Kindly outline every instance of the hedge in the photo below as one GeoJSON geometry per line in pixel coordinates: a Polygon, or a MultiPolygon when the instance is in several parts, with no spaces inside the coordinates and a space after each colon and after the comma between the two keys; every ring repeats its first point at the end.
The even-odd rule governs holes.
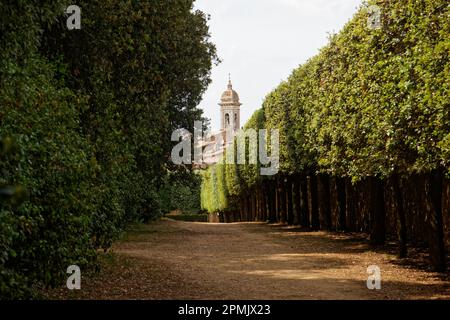
{"type": "Polygon", "coordinates": [[[440,0],[371,1],[362,6],[339,33],[331,36],[328,44],[315,56],[292,72],[291,76],[267,96],[261,109],[255,113],[254,118],[262,114],[264,119],[262,126],[251,119],[246,127],[280,130],[280,171],[276,177],[260,177],[251,165],[227,165],[225,175],[230,178],[222,195],[220,184],[213,184],[218,165],[211,167],[204,175],[202,190],[204,207],[211,212],[227,212],[241,220],[275,221],[298,225],[315,230],[362,231],[370,233],[372,244],[383,244],[389,235],[399,240],[399,256],[407,255],[407,244],[426,244],[430,249],[430,262],[437,270],[444,270],[446,262],[444,243],[450,244],[450,217],[448,205],[448,179],[450,175],[449,138],[450,128],[450,103],[449,99],[450,73],[449,55],[450,51],[449,22],[450,7],[447,1],[440,0]],[[367,28],[369,14],[368,5],[378,5],[381,11],[381,25],[379,29],[367,28]],[[228,194],[233,206],[221,207],[216,200],[228,194]]]}
{"type": "Polygon", "coordinates": [[[192,0],[122,1],[116,0],[76,1],[1,1],[0,7],[0,136],[4,150],[0,157],[0,189],[2,195],[0,205],[0,299],[31,298],[42,287],[63,285],[68,265],[77,264],[84,270],[95,265],[96,249],[107,249],[129,221],[147,221],[159,216],[164,210],[164,185],[168,175],[179,169],[169,163],[171,132],[176,129],[193,127],[194,120],[202,120],[202,112],[197,106],[210,80],[210,68],[217,59],[214,45],[210,42],[206,14],[193,10],[192,0]],[[81,30],[67,30],[65,9],[73,3],[81,7],[81,30]],[[14,190],[23,190],[18,200],[14,190]]]}

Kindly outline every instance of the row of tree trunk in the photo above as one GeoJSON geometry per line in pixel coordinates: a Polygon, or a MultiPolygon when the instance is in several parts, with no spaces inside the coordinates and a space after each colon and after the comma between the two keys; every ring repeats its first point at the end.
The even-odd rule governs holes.
{"type": "Polygon", "coordinates": [[[440,170],[428,175],[417,175],[406,178],[394,175],[385,181],[371,176],[353,185],[350,179],[333,177],[323,174],[301,174],[289,176],[280,176],[271,180],[265,180],[237,200],[237,210],[222,214],[221,222],[250,221],[262,221],[272,223],[280,223],[299,226],[309,230],[318,230],[352,232],[365,232],[369,234],[370,243],[374,245],[384,245],[387,239],[397,239],[399,257],[406,257],[408,253],[408,246],[428,246],[430,255],[430,263],[435,270],[445,272],[447,264],[447,252],[450,245],[450,185],[449,180],[445,178],[440,170]]]}

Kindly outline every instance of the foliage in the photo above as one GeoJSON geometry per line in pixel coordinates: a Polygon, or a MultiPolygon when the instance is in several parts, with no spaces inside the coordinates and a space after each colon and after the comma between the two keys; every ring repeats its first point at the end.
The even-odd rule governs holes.
{"type": "Polygon", "coordinates": [[[160,215],[164,183],[168,174],[178,170],[168,163],[170,151],[170,134],[175,129],[183,127],[190,129],[202,115],[197,106],[210,80],[210,69],[216,58],[215,47],[210,43],[205,13],[192,11],[192,0],[122,1],[2,1],[0,8],[0,137],[16,140],[16,152],[0,155],[0,186],[22,186],[26,191],[27,197],[20,204],[2,200],[0,207],[0,298],[25,298],[31,295],[33,286],[57,285],[61,282],[69,265],[76,264],[83,268],[95,260],[97,248],[107,249],[129,221],[146,221],[160,215]],[[82,10],[82,30],[67,30],[64,10],[70,4],[78,4],[82,10]]]}
{"type": "Polygon", "coordinates": [[[162,188],[160,190],[160,195],[162,211],[166,214],[175,211],[180,211],[184,214],[196,214],[201,211],[200,202],[200,187],[201,179],[199,175],[190,171],[183,172],[185,173],[177,172],[172,172],[165,177],[165,181],[162,188]]]}
{"type": "Polygon", "coordinates": [[[206,214],[183,214],[181,215],[173,215],[167,216],[171,219],[179,221],[192,222],[204,222],[202,223],[208,222],[208,215],[206,214]]]}
{"type": "MultiPolygon", "coordinates": [[[[450,5],[445,0],[402,1],[372,1],[362,6],[341,32],[330,37],[330,42],[320,53],[293,71],[290,77],[267,96],[263,104],[264,124],[255,126],[254,122],[260,111],[256,113],[246,126],[280,130],[280,175],[290,175],[303,172],[328,173],[336,177],[349,177],[356,181],[369,176],[385,178],[396,174],[405,175],[430,172],[443,167],[450,174],[449,138],[450,126],[450,69],[449,58],[450,50],[449,23],[450,5]],[[367,6],[377,4],[382,12],[381,29],[370,29],[367,25],[369,14],[367,6]]],[[[224,193],[236,198],[249,192],[261,179],[253,165],[227,165],[227,188],[224,193]]],[[[204,175],[202,187],[202,205],[211,212],[226,210],[214,199],[222,197],[219,186],[214,183],[216,168],[212,166],[204,175]]]]}

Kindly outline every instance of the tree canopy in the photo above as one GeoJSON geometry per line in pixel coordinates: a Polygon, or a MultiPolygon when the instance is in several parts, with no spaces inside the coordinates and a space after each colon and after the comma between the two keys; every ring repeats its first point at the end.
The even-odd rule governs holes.
{"type": "Polygon", "coordinates": [[[29,297],[32,285],[44,286],[59,284],[69,265],[76,264],[82,267],[95,260],[97,248],[108,248],[129,221],[146,221],[160,215],[165,203],[162,199],[167,175],[179,169],[169,163],[171,132],[178,128],[192,128],[195,120],[202,120],[202,111],[196,107],[210,81],[210,69],[217,59],[214,45],[210,42],[206,15],[200,11],[193,11],[193,0],[121,1],[117,0],[77,1],[1,1],[0,10],[0,137],[15,141],[16,152],[0,155],[0,185],[24,187],[27,197],[20,205],[4,201],[0,202],[0,297],[29,297]],[[72,4],[78,5],[82,11],[81,30],[67,30],[65,9],[72,4]]]}

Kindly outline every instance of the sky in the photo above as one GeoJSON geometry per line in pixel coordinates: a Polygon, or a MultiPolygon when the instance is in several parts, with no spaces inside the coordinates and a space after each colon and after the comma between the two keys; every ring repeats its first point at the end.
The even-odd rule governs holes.
{"type": "Polygon", "coordinates": [[[210,15],[209,24],[212,42],[217,46],[218,55],[222,62],[212,70],[212,81],[199,107],[204,110],[204,115],[211,120],[211,126],[214,131],[220,129],[220,95],[226,90],[228,78],[230,72],[234,90],[239,94],[241,102],[241,126],[243,126],[255,111],[261,107],[265,97],[269,93],[288,77],[294,69],[319,52],[319,49],[327,44],[329,33],[338,33],[356,12],[363,0],[197,0],[194,7],[210,15]]]}

